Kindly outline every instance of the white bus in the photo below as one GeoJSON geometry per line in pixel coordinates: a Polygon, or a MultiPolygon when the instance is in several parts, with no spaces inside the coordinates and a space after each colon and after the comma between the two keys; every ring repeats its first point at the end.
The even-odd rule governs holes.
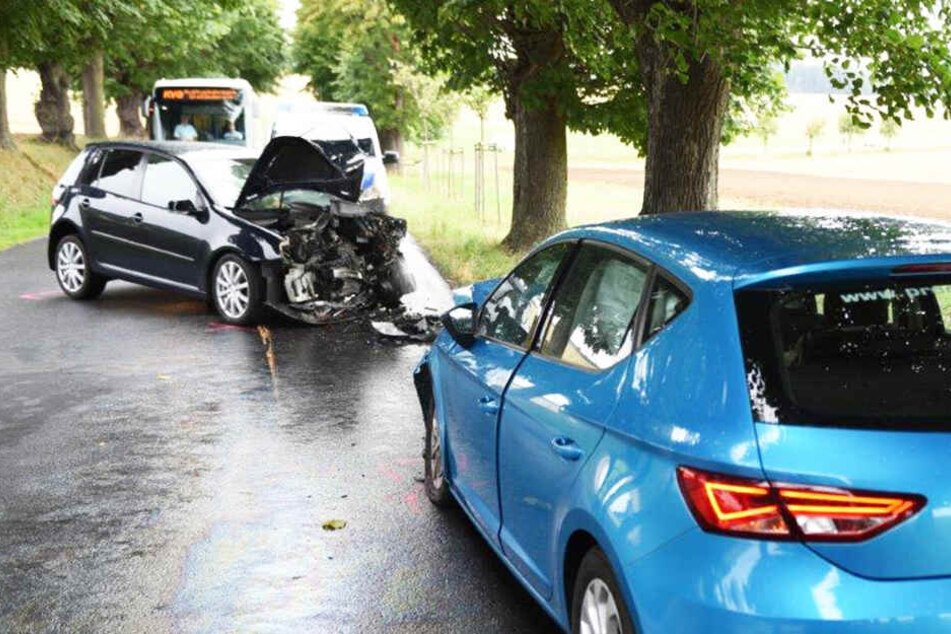
{"type": "Polygon", "coordinates": [[[257,97],[251,85],[245,79],[223,78],[183,78],[179,79],[161,79],[155,82],[153,91],[144,104],[149,136],[152,140],[176,140],[225,143],[254,147],[262,145],[267,141],[259,121],[257,97]]]}

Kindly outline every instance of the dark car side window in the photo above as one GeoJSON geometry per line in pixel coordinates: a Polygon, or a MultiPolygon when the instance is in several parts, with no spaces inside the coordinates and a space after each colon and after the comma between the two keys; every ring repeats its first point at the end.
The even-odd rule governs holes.
{"type": "Polygon", "coordinates": [[[480,315],[479,335],[524,349],[528,347],[542,311],[546,294],[564,257],[571,245],[567,243],[559,243],[537,253],[520,264],[499,286],[485,303],[480,315]]]}
{"type": "Polygon", "coordinates": [[[644,341],[649,339],[660,331],[687,307],[689,300],[687,294],[671,282],[659,274],[655,279],[651,293],[646,322],[644,341]]]}
{"type": "Polygon", "coordinates": [[[105,156],[107,152],[100,149],[94,149],[91,156],[88,157],[79,176],[76,181],[76,185],[92,185],[99,177],[100,172],[105,156]]]}
{"type": "Polygon", "coordinates": [[[587,369],[600,370],[611,366],[631,352],[630,326],[641,300],[648,274],[648,268],[612,249],[590,244],[583,244],[563,281],[556,292],[540,348],[540,354],[587,369]]]}
{"type": "Polygon", "coordinates": [[[102,167],[99,176],[94,186],[108,192],[130,198],[138,198],[139,194],[141,172],[139,168],[142,157],[142,153],[136,150],[109,150],[102,167]]]}
{"type": "Polygon", "coordinates": [[[197,205],[200,201],[197,186],[191,176],[182,165],[173,159],[154,154],[149,154],[143,179],[141,199],[145,203],[166,209],[170,208],[171,203],[188,199],[197,205]]]}

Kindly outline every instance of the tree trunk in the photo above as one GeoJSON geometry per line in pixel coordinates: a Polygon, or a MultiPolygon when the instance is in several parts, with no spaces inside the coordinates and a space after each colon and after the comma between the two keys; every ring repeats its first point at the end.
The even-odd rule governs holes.
{"type": "Polygon", "coordinates": [[[716,209],[719,148],[729,95],[729,87],[717,64],[710,59],[690,63],[686,84],[660,64],[665,54],[650,38],[643,38],[637,44],[648,97],[648,135],[642,215],[682,210],[716,209]]]}
{"type": "Polygon", "coordinates": [[[515,126],[515,157],[513,179],[513,206],[510,232],[503,241],[504,246],[514,251],[525,250],[537,242],[566,226],[565,216],[567,183],[566,118],[558,111],[556,100],[550,99],[544,107],[527,109],[516,89],[512,97],[511,109],[515,126]]]}
{"type": "Polygon", "coordinates": [[[84,135],[91,138],[106,138],[105,120],[104,71],[104,64],[103,53],[99,50],[84,68],[82,76],[84,135]]]}
{"type": "Polygon", "coordinates": [[[6,69],[0,68],[0,150],[11,149],[15,148],[15,143],[13,139],[9,125],[7,110],[6,83],[6,69]]]}
{"type": "MultiPolygon", "coordinates": [[[[681,210],[716,209],[719,148],[729,97],[729,82],[724,78],[719,66],[709,55],[700,60],[688,59],[687,75],[685,83],[671,70],[672,46],[657,41],[649,23],[649,13],[655,2],[646,0],[610,0],[623,22],[633,27],[637,34],[635,43],[644,86],[648,101],[648,139],[646,157],[644,194],[641,213],[650,214],[681,210]]],[[[683,4],[665,1],[664,5],[673,10],[686,10],[683,4]]]]}
{"type": "Polygon", "coordinates": [[[137,91],[132,91],[130,94],[117,98],[117,113],[120,125],[120,136],[124,138],[141,138],[145,136],[145,133],[140,114],[141,105],[145,96],[137,91]]]}
{"type": "Polygon", "coordinates": [[[41,137],[44,141],[70,146],[76,146],[73,132],[74,121],[70,113],[69,92],[70,78],[61,64],[57,62],[41,62],[37,69],[39,73],[42,87],[39,100],[34,104],[34,112],[42,131],[41,137]]]}
{"type": "MultiPolygon", "coordinates": [[[[401,160],[404,155],[404,142],[402,134],[399,129],[394,128],[392,129],[382,129],[379,134],[381,149],[384,151],[394,150],[399,153],[401,160]]],[[[402,162],[396,164],[386,165],[387,172],[400,172],[402,162]]]]}
{"type": "Polygon", "coordinates": [[[382,129],[379,134],[381,147],[383,151],[394,150],[400,153],[402,157],[403,151],[404,143],[402,134],[400,130],[395,128],[391,129],[382,129]]]}

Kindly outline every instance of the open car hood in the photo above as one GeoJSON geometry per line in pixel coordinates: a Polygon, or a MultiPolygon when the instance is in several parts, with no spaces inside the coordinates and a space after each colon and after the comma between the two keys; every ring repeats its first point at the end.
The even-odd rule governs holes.
{"type": "Polygon", "coordinates": [[[253,167],[235,204],[235,209],[240,209],[248,203],[262,196],[281,191],[309,189],[329,194],[355,203],[360,197],[364,168],[363,155],[356,155],[343,162],[335,162],[316,144],[303,138],[294,136],[279,136],[270,141],[253,167]]]}

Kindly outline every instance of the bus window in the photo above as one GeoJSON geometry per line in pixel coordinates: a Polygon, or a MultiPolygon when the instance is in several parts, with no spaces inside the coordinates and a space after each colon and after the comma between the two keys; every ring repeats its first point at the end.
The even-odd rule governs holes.
{"type": "Polygon", "coordinates": [[[188,88],[184,89],[158,89],[154,99],[159,125],[153,133],[153,137],[158,140],[170,140],[230,143],[244,145],[247,139],[245,108],[243,96],[240,91],[228,89],[209,89],[188,88]]]}

